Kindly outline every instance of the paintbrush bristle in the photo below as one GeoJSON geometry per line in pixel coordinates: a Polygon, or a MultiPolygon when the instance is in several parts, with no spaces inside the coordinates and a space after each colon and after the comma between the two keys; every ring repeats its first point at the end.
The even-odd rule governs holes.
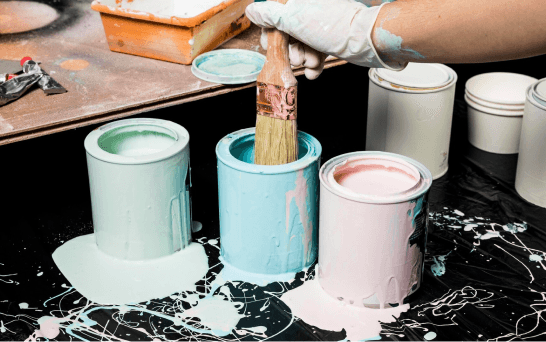
{"type": "Polygon", "coordinates": [[[255,164],[266,165],[276,165],[289,163],[297,160],[298,156],[297,131],[297,125],[296,120],[285,120],[277,119],[261,115],[257,115],[255,139],[255,164]]]}

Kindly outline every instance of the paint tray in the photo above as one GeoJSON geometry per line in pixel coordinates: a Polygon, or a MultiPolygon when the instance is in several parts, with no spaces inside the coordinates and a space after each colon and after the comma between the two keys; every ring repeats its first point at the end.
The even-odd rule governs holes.
{"type": "MultiPolygon", "coordinates": [[[[251,23],[245,15],[246,6],[253,2],[253,0],[228,0],[191,18],[168,17],[121,7],[122,1],[116,0],[94,0],[90,8],[100,13],[109,47],[111,51],[119,52],[178,63],[183,64],[191,64],[194,58],[200,54],[212,50],[249,27],[251,23]]],[[[151,1],[149,0],[133,0],[137,1],[151,1]]]]}

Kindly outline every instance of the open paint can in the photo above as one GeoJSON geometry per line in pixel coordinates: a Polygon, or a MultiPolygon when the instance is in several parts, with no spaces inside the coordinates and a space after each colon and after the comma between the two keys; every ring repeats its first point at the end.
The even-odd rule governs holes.
{"type": "Polygon", "coordinates": [[[316,259],[317,247],[319,183],[318,176],[320,159],[322,148],[317,139],[303,132],[298,132],[299,159],[291,163],[280,165],[255,165],[254,160],[255,128],[248,128],[229,134],[218,142],[216,149],[218,170],[221,252],[220,258],[224,265],[224,270],[230,270],[230,280],[239,280],[264,283],[281,280],[289,280],[298,272],[311,265],[316,259]]]}
{"type": "Polygon", "coordinates": [[[390,152],[405,155],[422,163],[431,171],[434,179],[439,178],[448,171],[448,158],[455,91],[457,75],[453,69],[441,64],[409,63],[405,69],[399,72],[385,69],[369,69],[369,88],[366,141],[366,150],[390,152]]]}
{"type": "Polygon", "coordinates": [[[465,87],[465,100],[468,106],[468,139],[473,146],[488,152],[502,154],[518,154],[522,121],[524,112],[525,94],[528,87],[537,81],[535,78],[519,74],[499,72],[481,74],[473,77],[468,80],[465,87]]]}
{"type": "Polygon", "coordinates": [[[515,188],[519,195],[528,201],[542,207],[546,207],[546,149],[543,147],[546,146],[546,103],[539,102],[540,97],[536,92],[537,87],[542,84],[546,87],[546,79],[542,79],[527,89],[527,93],[521,133],[519,153],[516,173],[515,188]]]}
{"type": "Polygon", "coordinates": [[[403,303],[404,299],[418,289],[422,280],[428,221],[428,192],[432,183],[432,173],[422,164],[405,156],[383,152],[367,151],[349,153],[332,158],[321,167],[320,174],[320,197],[319,266],[318,279],[325,292],[348,305],[382,308],[403,303]]]}
{"type": "Polygon", "coordinates": [[[100,127],[89,134],[84,143],[86,149],[92,208],[92,214],[96,243],[101,251],[115,258],[126,260],[145,260],[166,256],[185,248],[191,240],[191,222],[189,150],[189,134],[185,128],[172,122],[158,119],[128,119],[114,122],[100,127]]]}

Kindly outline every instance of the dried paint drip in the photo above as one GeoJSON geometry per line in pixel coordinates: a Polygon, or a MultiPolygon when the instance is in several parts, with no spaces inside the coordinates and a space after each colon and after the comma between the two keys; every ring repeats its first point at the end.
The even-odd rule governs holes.
{"type": "Polygon", "coordinates": [[[227,280],[240,280],[263,285],[276,281],[286,281],[292,279],[296,273],[310,266],[315,261],[317,253],[318,199],[318,166],[321,149],[320,143],[312,137],[302,132],[298,133],[299,151],[299,159],[291,164],[269,166],[254,164],[254,149],[255,129],[244,129],[228,135],[217,144],[219,195],[220,210],[221,260],[225,267],[221,276],[227,280]]]}
{"type": "Polygon", "coordinates": [[[323,165],[320,172],[321,191],[320,208],[319,264],[318,281],[326,293],[348,305],[358,307],[381,308],[388,307],[392,304],[402,305],[405,298],[418,289],[422,278],[422,268],[426,243],[428,206],[427,197],[432,181],[430,173],[423,165],[406,157],[383,152],[356,152],[335,157],[323,165]]]}

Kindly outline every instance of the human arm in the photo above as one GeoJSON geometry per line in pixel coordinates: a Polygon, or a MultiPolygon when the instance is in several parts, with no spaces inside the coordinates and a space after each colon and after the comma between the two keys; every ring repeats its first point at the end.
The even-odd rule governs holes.
{"type": "Polygon", "coordinates": [[[381,59],[391,66],[403,65],[408,62],[449,63],[479,63],[524,58],[546,53],[546,0],[536,0],[517,1],[511,0],[399,0],[383,6],[374,25],[372,40],[381,59]]]}
{"type": "Polygon", "coordinates": [[[247,9],[247,14],[252,21],[263,27],[273,27],[284,31],[303,43],[319,51],[345,59],[352,63],[370,67],[386,67],[400,70],[409,62],[472,63],[522,58],[546,53],[546,0],[515,1],[511,0],[402,0],[386,3],[382,6],[369,8],[353,0],[290,0],[286,5],[266,2],[252,4],[247,9]]]}

